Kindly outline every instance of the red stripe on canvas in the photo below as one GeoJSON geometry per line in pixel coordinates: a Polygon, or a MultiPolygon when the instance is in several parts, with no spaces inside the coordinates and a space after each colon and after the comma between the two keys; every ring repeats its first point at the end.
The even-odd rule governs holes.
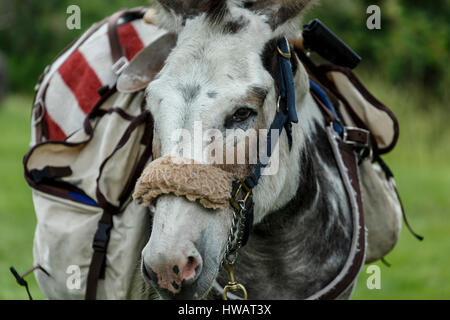
{"type": "Polygon", "coordinates": [[[44,118],[47,128],[48,136],[48,140],[56,141],[60,141],[65,140],[67,136],[66,135],[59,126],[52,118],[48,113],[49,112],[45,112],[45,114],[44,118]]]}
{"type": "Polygon", "coordinates": [[[131,23],[128,23],[123,25],[119,26],[118,31],[121,45],[125,48],[126,54],[127,59],[130,60],[138,53],[144,48],[143,43],[134,27],[131,23]]]}
{"type": "Polygon", "coordinates": [[[64,82],[70,89],[76,98],[80,107],[86,115],[88,114],[100,98],[98,91],[103,85],[83,55],[79,50],[76,50],[58,70],[64,82]]]}

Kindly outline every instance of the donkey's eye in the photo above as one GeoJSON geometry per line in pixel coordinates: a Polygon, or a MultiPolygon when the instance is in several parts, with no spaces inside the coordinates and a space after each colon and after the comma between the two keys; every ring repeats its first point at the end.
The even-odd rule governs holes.
{"type": "Polygon", "coordinates": [[[257,113],[256,111],[248,107],[242,107],[238,109],[237,110],[233,115],[228,116],[226,120],[225,121],[225,127],[227,128],[240,127],[246,123],[249,119],[258,114],[257,113]]]}
{"type": "Polygon", "coordinates": [[[248,108],[239,108],[233,115],[232,120],[235,122],[242,122],[246,120],[251,116],[255,114],[255,113],[252,109],[248,108]]]}

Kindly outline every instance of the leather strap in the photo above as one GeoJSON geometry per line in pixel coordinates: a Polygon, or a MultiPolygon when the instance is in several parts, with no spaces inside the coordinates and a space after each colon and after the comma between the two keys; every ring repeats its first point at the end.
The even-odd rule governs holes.
{"type": "Polygon", "coordinates": [[[360,272],[364,263],[366,246],[366,235],[362,200],[358,172],[357,161],[354,149],[351,145],[347,144],[341,139],[337,137],[335,139],[338,146],[337,150],[338,150],[346,170],[342,170],[341,166],[338,166],[340,170],[341,176],[348,175],[348,178],[351,184],[351,189],[346,184],[347,193],[350,198],[353,192],[355,194],[357,207],[355,209],[352,205],[352,211],[356,210],[358,212],[353,212],[353,215],[358,217],[358,219],[353,219],[353,222],[358,224],[354,230],[352,242],[356,244],[357,249],[353,257],[351,252],[349,259],[352,259],[350,268],[346,270],[345,275],[327,292],[318,299],[325,300],[336,299],[342,293],[350,287],[360,272]]]}
{"type": "Polygon", "coordinates": [[[336,117],[335,116],[324,104],[317,96],[314,92],[315,91],[311,91],[313,99],[314,99],[316,103],[320,108],[321,109],[327,123],[333,123],[337,121],[336,117]]]}
{"type": "Polygon", "coordinates": [[[111,51],[111,55],[113,64],[117,63],[122,57],[125,57],[126,53],[122,45],[121,45],[117,26],[120,18],[128,12],[128,10],[120,10],[111,16],[108,20],[108,33],[109,43],[111,51]]]}
{"type": "Polygon", "coordinates": [[[344,140],[348,142],[352,143],[356,146],[366,147],[366,148],[370,147],[370,132],[366,130],[358,128],[346,127],[345,129],[344,140]]]}
{"type": "MultiPolygon", "coordinates": [[[[341,138],[334,128],[330,126],[327,130],[330,143],[351,206],[353,219],[353,229],[352,244],[349,256],[340,274],[326,287],[310,298],[312,299],[327,300],[336,299],[351,286],[360,272],[365,260],[366,242],[366,236],[362,198],[359,180],[357,159],[356,154],[356,148],[366,144],[370,139],[370,133],[365,130],[357,128],[343,128],[344,132],[345,140],[341,138]]],[[[323,114],[327,123],[335,123],[336,117],[323,103],[317,96],[315,91],[311,91],[313,97],[323,114]]]]}

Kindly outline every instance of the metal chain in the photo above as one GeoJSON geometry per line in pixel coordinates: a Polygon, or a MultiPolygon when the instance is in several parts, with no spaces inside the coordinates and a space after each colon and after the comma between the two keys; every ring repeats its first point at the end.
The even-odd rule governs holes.
{"type": "Polygon", "coordinates": [[[245,202],[242,200],[238,201],[241,209],[237,213],[237,210],[233,210],[233,219],[231,225],[230,232],[228,236],[226,249],[224,257],[224,262],[229,264],[234,265],[237,259],[238,252],[242,245],[242,240],[244,233],[247,209],[245,207],[245,202]]]}

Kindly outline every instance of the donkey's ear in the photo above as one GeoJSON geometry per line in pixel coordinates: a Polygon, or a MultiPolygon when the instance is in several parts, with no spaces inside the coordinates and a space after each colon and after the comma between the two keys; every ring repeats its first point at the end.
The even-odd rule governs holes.
{"type": "Polygon", "coordinates": [[[172,33],[166,33],[144,49],[130,61],[129,65],[121,74],[117,82],[117,91],[129,93],[138,91],[145,88],[155,77],[163,67],[166,59],[176,44],[176,35],[172,33]]]}
{"type": "Polygon", "coordinates": [[[288,21],[296,17],[302,13],[312,5],[317,0],[244,0],[242,6],[256,13],[267,16],[269,25],[274,30],[288,21]]]}

